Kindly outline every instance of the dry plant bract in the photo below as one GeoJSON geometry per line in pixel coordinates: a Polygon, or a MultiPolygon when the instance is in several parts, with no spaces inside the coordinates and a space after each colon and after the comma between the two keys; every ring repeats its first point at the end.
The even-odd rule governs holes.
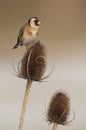
{"type": "Polygon", "coordinates": [[[20,62],[18,66],[18,76],[21,78],[27,79],[27,83],[25,93],[24,99],[23,103],[22,110],[20,118],[19,126],[18,130],[22,130],[23,129],[23,125],[24,119],[26,108],[27,103],[29,94],[30,92],[31,83],[34,81],[41,81],[43,76],[46,69],[46,53],[44,45],[41,44],[39,40],[38,43],[37,41],[34,45],[28,46],[26,47],[26,51],[27,50],[25,54],[20,62]]]}
{"type": "Polygon", "coordinates": [[[54,94],[49,105],[47,116],[47,119],[49,122],[55,124],[53,126],[53,130],[57,130],[56,129],[58,125],[59,124],[63,125],[67,124],[67,119],[69,114],[70,108],[70,99],[65,93],[61,92],[56,92],[58,93],[54,94]]]}
{"type": "Polygon", "coordinates": [[[23,58],[22,59],[18,68],[19,73],[18,75],[19,77],[27,79],[33,81],[41,81],[42,79],[42,77],[46,69],[46,53],[44,45],[39,42],[41,41],[39,41],[30,47],[28,48],[27,46],[27,51],[23,58]]]}

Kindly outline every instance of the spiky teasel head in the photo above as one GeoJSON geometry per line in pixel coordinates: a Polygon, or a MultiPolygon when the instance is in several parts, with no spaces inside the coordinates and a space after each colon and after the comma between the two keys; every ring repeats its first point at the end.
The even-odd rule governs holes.
{"type": "Polygon", "coordinates": [[[35,44],[27,48],[27,51],[22,59],[18,68],[19,73],[18,76],[22,78],[34,81],[38,81],[42,80],[42,77],[46,69],[46,53],[44,45],[41,44],[40,41],[37,41],[35,44]]]}
{"type": "Polygon", "coordinates": [[[56,94],[54,94],[49,105],[47,116],[47,120],[51,123],[62,124],[60,125],[64,125],[68,122],[66,122],[69,114],[70,108],[70,98],[67,96],[68,95],[62,92],[56,92],[56,94]]]}

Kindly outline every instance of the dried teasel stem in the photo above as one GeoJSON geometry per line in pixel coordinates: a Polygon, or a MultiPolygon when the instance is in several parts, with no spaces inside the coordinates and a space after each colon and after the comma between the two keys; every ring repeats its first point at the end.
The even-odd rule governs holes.
{"type": "Polygon", "coordinates": [[[24,98],[23,103],[21,114],[20,119],[18,130],[22,130],[23,128],[24,118],[27,104],[28,98],[30,91],[30,89],[32,81],[41,81],[42,79],[42,77],[46,69],[46,58],[45,47],[39,42],[41,41],[37,41],[33,46],[28,46],[25,54],[20,62],[18,66],[18,76],[21,78],[27,79],[28,82],[27,83],[25,94],[24,98]]]}
{"type": "Polygon", "coordinates": [[[56,130],[58,126],[57,122],[56,124],[55,122],[53,125],[53,130],[56,130]]]}
{"type": "Polygon", "coordinates": [[[21,114],[20,119],[18,130],[22,130],[23,128],[24,118],[27,104],[29,93],[30,95],[30,91],[32,80],[28,80],[25,92],[25,94],[23,102],[21,114]]]}

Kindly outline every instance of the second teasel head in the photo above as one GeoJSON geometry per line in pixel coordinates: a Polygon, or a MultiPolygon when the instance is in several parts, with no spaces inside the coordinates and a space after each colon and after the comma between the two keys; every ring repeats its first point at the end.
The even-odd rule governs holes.
{"type": "Polygon", "coordinates": [[[70,108],[70,99],[65,93],[61,92],[56,92],[53,96],[51,100],[48,108],[47,119],[50,123],[55,123],[63,125],[65,125],[69,114],[70,108]]]}

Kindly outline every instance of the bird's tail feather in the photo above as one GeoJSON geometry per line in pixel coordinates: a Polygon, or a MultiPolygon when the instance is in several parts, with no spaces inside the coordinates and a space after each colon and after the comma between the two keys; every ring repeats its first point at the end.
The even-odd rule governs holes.
{"type": "Polygon", "coordinates": [[[13,48],[14,49],[18,48],[19,44],[17,43],[16,43],[13,48]]]}

